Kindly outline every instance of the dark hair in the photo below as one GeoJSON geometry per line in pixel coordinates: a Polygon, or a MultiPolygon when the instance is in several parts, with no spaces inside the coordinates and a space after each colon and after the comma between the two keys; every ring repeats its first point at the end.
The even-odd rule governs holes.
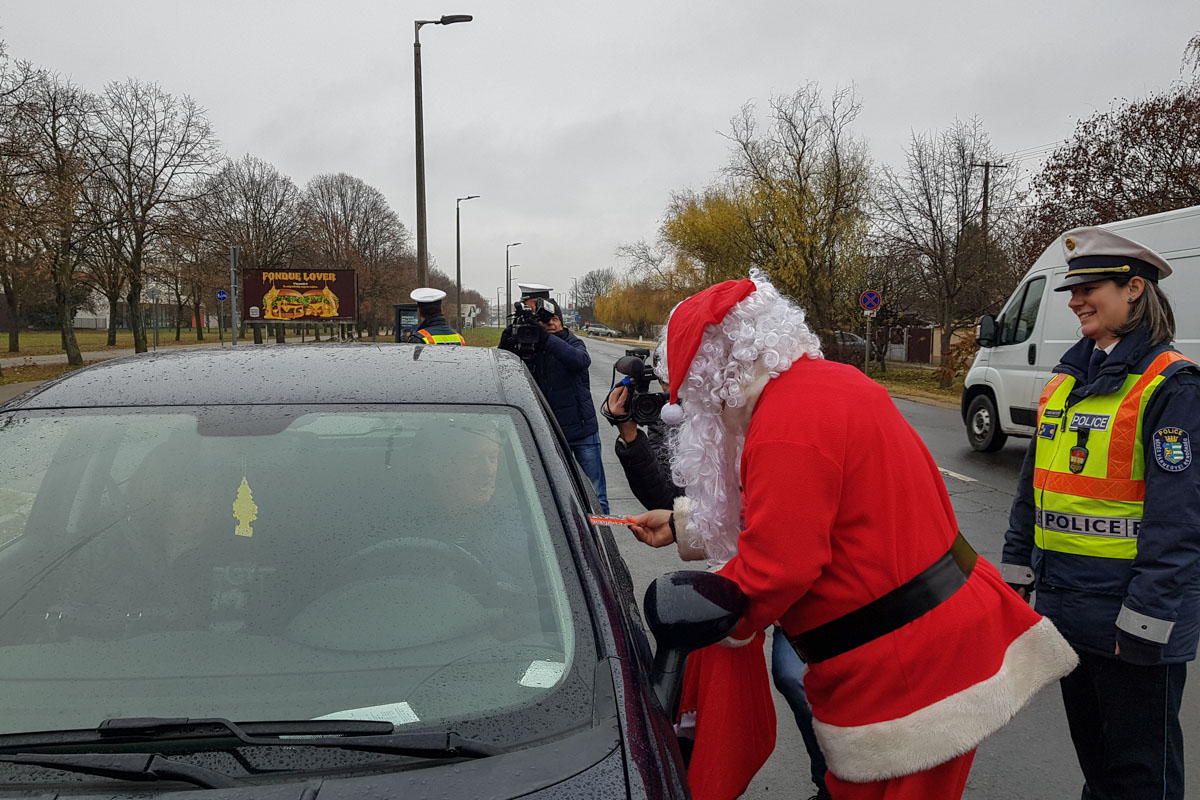
{"type": "Polygon", "coordinates": [[[424,303],[418,303],[417,307],[419,312],[423,318],[443,313],[441,300],[436,302],[424,303]]]}
{"type": "MultiPolygon", "coordinates": [[[[1176,330],[1174,315],[1169,299],[1155,281],[1145,280],[1145,290],[1130,304],[1129,315],[1126,322],[1113,332],[1120,337],[1140,328],[1148,328],[1150,344],[1155,345],[1170,342],[1174,339],[1176,330]]],[[[1125,287],[1131,280],[1133,276],[1122,276],[1113,279],[1118,287],[1125,287]]]]}

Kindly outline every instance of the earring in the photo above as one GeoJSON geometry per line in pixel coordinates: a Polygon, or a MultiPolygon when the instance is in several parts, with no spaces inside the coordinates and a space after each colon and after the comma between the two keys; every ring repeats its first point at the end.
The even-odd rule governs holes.
{"type": "Polygon", "coordinates": [[[1129,303],[1133,303],[1135,299],[1134,296],[1130,296],[1129,295],[1128,300],[1129,303]]]}

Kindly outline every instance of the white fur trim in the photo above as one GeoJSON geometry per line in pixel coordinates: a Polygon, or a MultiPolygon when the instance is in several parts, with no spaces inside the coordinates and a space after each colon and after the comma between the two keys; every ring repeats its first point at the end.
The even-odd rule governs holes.
{"type": "Polygon", "coordinates": [[[744,639],[736,639],[731,636],[728,636],[718,642],[720,645],[728,648],[740,648],[754,641],[756,634],[754,634],[744,639]]]}
{"type": "Polygon", "coordinates": [[[674,516],[677,548],[682,561],[700,561],[706,559],[706,554],[701,542],[694,541],[694,537],[690,536],[687,531],[687,524],[691,506],[690,501],[686,496],[675,497],[673,512],[674,516]]]}
{"type": "Polygon", "coordinates": [[[660,417],[663,423],[670,425],[677,425],[683,421],[683,411],[680,405],[674,403],[670,403],[663,406],[660,412],[660,417]]]}
{"type": "Polygon", "coordinates": [[[1010,644],[1000,669],[991,677],[904,717],[866,725],[841,727],[827,724],[814,718],[814,728],[831,772],[843,780],[862,783],[889,779],[926,770],[968,752],[1010,720],[1040,689],[1071,672],[1079,662],[1077,654],[1048,619],[1042,619],[1010,644]]]}

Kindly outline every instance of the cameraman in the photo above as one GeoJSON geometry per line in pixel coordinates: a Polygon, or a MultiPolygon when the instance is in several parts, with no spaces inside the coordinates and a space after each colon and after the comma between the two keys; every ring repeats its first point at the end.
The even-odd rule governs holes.
{"type": "Polygon", "coordinates": [[[549,298],[549,288],[521,285],[523,293],[522,301],[529,311],[521,314],[502,332],[499,347],[521,357],[550,406],[574,456],[594,487],[603,513],[609,512],[605,477],[601,457],[601,446],[596,415],[590,392],[589,371],[591,360],[584,342],[564,327],[558,305],[549,298]],[[531,339],[531,346],[526,348],[525,343],[531,339]]]}
{"type": "Polygon", "coordinates": [[[684,496],[684,490],[673,483],[670,477],[669,457],[662,421],[647,422],[645,433],[641,430],[628,407],[630,403],[629,390],[626,385],[619,383],[610,393],[602,412],[618,429],[618,437],[615,446],[616,454],[631,490],[646,509],[673,508],[675,498],[684,496]]]}

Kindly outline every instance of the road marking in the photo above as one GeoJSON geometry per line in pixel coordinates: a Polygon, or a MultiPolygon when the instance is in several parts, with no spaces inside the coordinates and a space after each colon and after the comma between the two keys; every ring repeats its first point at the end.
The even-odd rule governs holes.
{"type": "Polygon", "coordinates": [[[939,467],[939,471],[944,475],[965,482],[977,482],[977,480],[973,478],[939,467]]]}

